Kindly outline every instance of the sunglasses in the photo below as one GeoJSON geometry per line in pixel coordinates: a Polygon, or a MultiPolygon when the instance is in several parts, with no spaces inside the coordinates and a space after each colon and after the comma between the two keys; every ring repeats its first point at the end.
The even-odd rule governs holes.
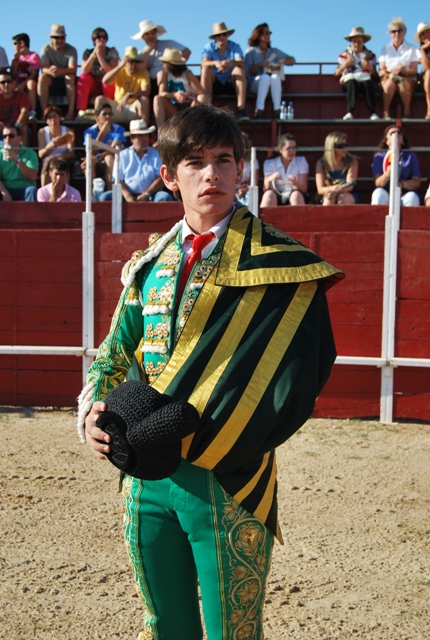
{"type": "Polygon", "coordinates": [[[402,33],[404,32],[404,29],[402,28],[398,29],[394,29],[390,31],[391,34],[402,33]]]}
{"type": "Polygon", "coordinates": [[[347,143],[337,143],[339,144],[335,144],[334,147],[336,149],[344,149],[348,147],[347,143]]]}
{"type": "Polygon", "coordinates": [[[104,112],[100,113],[101,116],[108,117],[112,117],[113,115],[113,113],[111,112],[104,112]]]}
{"type": "Polygon", "coordinates": [[[107,39],[107,35],[105,34],[97,34],[95,37],[95,39],[107,39]]]}
{"type": "Polygon", "coordinates": [[[65,40],[65,36],[51,36],[51,39],[58,40],[65,40]]]}
{"type": "Polygon", "coordinates": [[[9,79],[10,80],[0,80],[0,84],[6,85],[7,84],[12,84],[13,80],[9,79]]]}
{"type": "Polygon", "coordinates": [[[272,32],[268,30],[265,30],[261,32],[261,35],[271,35],[272,33],[272,32]]]}
{"type": "Polygon", "coordinates": [[[5,133],[4,135],[3,133],[3,138],[15,139],[13,138],[17,137],[16,134],[10,133],[5,133]]]}
{"type": "Polygon", "coordinates": [[[19,44],[19,41],[13,41],[13,45],[15,46],[19,44]]]}

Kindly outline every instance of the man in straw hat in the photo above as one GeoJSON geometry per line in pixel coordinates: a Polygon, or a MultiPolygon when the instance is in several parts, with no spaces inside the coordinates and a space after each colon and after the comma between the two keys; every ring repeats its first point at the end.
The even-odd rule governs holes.
{"type": "Polygon", "coordinates": [[[338,56],[338,66],[335,72],[335,76],[340,77],[340,82],[343,89],[346,93],[347,105],[347,112],[343,119],[348,120],[353,119],[353,112],[355,108],[357,97],[360,92],[364,93],[366,101],[366,105],[369,110],[371,120],[375,120],[379,119],[375,111],[375,85],[373,80],[376,78],[376,55],[363,45],[371,39],[371,35],[365,33],[363,27],[354,27],[344,39],[350,42],[350,46],[338,56]]]}
{"type": "MultiPolygon", "coordinates": [[[[108,391],[120,388],[136,354],[136,375],[151,386],[148,395],[158,392],[162,405],[186,401],[199,412],[192,434],[182,439],[182,452],[173,471],[150,481],[144,480],[145,470],[125,474],[123,483],[125,539],[138,591],[144,605],[144,626],[139,639],[194,640],[203,638],[198,589],[199,584],[208,639],[263,639],[263,605],[274,537],[282,538],[277,519],[275,448],[292,435],[308,418],[327,379],[336,354],[324,291],[343,276],[336,269],[288,236],[254,217],[246,207],[234,205],[236,184],[241,180],[244,150],[240,128],[228,112],[201,104],[174,114],[161,128],[158,139],[164,184],[183,202],[185,216],[168,232],[151,240],[149,248],[135,253],[123,270],[124,289],[108,335],[88,373],[87,384],[80,396],[79,433],[99,459],[105,459],[119,443],[97,425],[98,418],[109,405],[104,402],[108,391]]],[[[157,430],[169,434],[170,424],[148,408],[147,417],[157,421],[157,430]]],[[[152,453],[142,445],[140,455],[152,453]]]]}
{"type": "Polygon", "coordinates": [[[237,96],[237,113],[239,121],[249,120],[245,112],[246,92],[246,79],[243,54],[241,47],[237,44],[228,39],[234,33],[235,29],[227,29],[225,22],[213,23],[213,33],[209,36],[210,40],[205,46],[202,54],[201,75],[201,82],[205,92],[210,98],[214,95],[228,94],[237,96]]]}
{"type": "Polygon", "coordinates": [[[127,124],[138,116],[148,121],[150,110],[150,103],[149,99],[150,89],[149,75],[147,71],[142,65],[142,57],[137,51],[136,47],[128,46],[125,50],[124,56],[118,65],[103,76],[102,82],[106,84],[115,84],[114,100],[108,99],[102,95],[97,97],[95,101],[95,109],[97,110],[102,104],[107,103],[111,106],[114,114],[113,118],[116,123],[127,124]]]}
{"type": "Polygon", "coordinates": [[[68,103],[68,107],[66,119],[73,119],[74,115],[76,88],[76,76],[78,60],[77,52],[75,48],[66,42],[66,31],[64,25],[58,24],[53,24],[50,33],[50,43],[43,46],[41,52],[41,73],[38,79],[37,93],[39,97],[41,111],[43,114],[48,104],[49,95],[67,95],[68,103]]]}
{"type": "Polygon", "coordinates": [[[417,25],[417,32],[414,37],[414,40],[420,45],[419,50],[420,61],[424,71],[422,82],[426,97],[427,109],[425,117],[426,119],[430,119],[430,23],[422,22],[417,25]]]}
{"type": "MultiPolygon", "coordinates": [[[[120,152],[119,178],[122,186],[122,196],[128,202],[161,202],[172,201],[172,196],[164,188],[164,184],[160,176],[161,161],[157,150],[149,146],[149,135],[155,131],[155,126],[147,127],[144,119],[130,121],[130,131],[124,134],[130,137],[132,145],[120,152]]],[[[100,197],[100,201],[112,200],[112,191],[106,191],[100,197]]]]}
{"type": "Polygon", "coordinates": [[[151,96],[158,94],[158,87],[161,81],[163,69],[162,63],[160,59],[163,55],[166,48],[174,48],[179,50],[186,62],[191,54],[190,49],[174,40],[168,39],[159,40],[159,36],[166,34],[166,30],[161,24],[155,24],[150,20],[146,19],[139,23],[139,32],[130,38],[137,40],[143,39],[145,42],[145,46],[142,51],[143,59],[149,72],[151,81],[151,96]]]}

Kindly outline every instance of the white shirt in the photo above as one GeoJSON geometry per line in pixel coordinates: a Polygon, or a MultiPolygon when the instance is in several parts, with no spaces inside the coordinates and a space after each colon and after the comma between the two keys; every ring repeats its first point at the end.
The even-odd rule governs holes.
{"type": "Polygon", "coordinates": [[[278,157],[266,160],[263,167],[264,175],[266,176],[276,172],[278,172],[283,178],[275,181],[276,188],[282,193],[288,188],[293,187],[287,177],[287,175],[291,175],[298,179],[299,174],[309,174],[309,165],[306,159],[301,156],[295,156],[286,170],[282,162],[281,156],[276,156],[278,157]]]}
{"type": "MultiPolygon", "coordinates": [[[[203,233],[212,233],[216,236],[201,250],[202,258],[207,258],[215,247],[219,239],[224,235],[235,209],[234,204],[231,210],[227,216],[213,226],[211,229],[203,233]]],[[[198,235],[190,228],[184,216],[181,232],[181,246],[184,252],[184,258],[190,254],[192,246],[192,238],[187,237],[198,235]]],[[[183,263],[186,261],[183,258],[183,263]]]]}
{"type": "Polygon", "coordinates": [[[382,48],[379,59],[379,63],[384,62],[388,71],[398,65],[403,65],[409,69],[412,62],[416,62],[420,60],[421,54],[418,48],[404,41],[397,50],[391,42],[382,48]]]}

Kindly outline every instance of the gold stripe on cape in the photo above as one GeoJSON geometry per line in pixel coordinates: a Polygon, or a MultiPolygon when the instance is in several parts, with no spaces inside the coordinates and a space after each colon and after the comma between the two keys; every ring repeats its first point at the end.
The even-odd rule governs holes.
{"type": "Polygon", "coordinates": [[[203,454],[192,463],[207,469],[213,469],[232,448],[241,435],[261,400],[288,348],[314,296],[318,286],[316,281],[300,285],[271,338],[243,394],[226,423],[203,454]]]}

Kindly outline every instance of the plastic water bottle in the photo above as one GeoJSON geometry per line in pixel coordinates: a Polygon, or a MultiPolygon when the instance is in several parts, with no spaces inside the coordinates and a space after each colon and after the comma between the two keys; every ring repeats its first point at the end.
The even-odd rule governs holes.
{"type": "Polygon", "coordinates": [[[287,119],[290,120],[294,119],[294,110],[293,103],[294,102],[290,101],[287,108],[287,119]]]}
{"type": "Polygon", "coordinates": [[[3,160],[6,161],[10,159],[10,153],[11,145],[9,144],[4,144],[3,147],[3,160]]]}
{"type": "Polygon", "coordinates": [[[93,200],[98,201],[100,197],[100,195],[104,192],[105,188],[105,181],[101,178],[95,178],[93,181],[93,200]]]}
{"type": "Polygon", "coordinates": [[[281,105],[280,114],[280,120],[286,120],[287,118],[287,110],[285,101],[282,101],[281,105]]]}

